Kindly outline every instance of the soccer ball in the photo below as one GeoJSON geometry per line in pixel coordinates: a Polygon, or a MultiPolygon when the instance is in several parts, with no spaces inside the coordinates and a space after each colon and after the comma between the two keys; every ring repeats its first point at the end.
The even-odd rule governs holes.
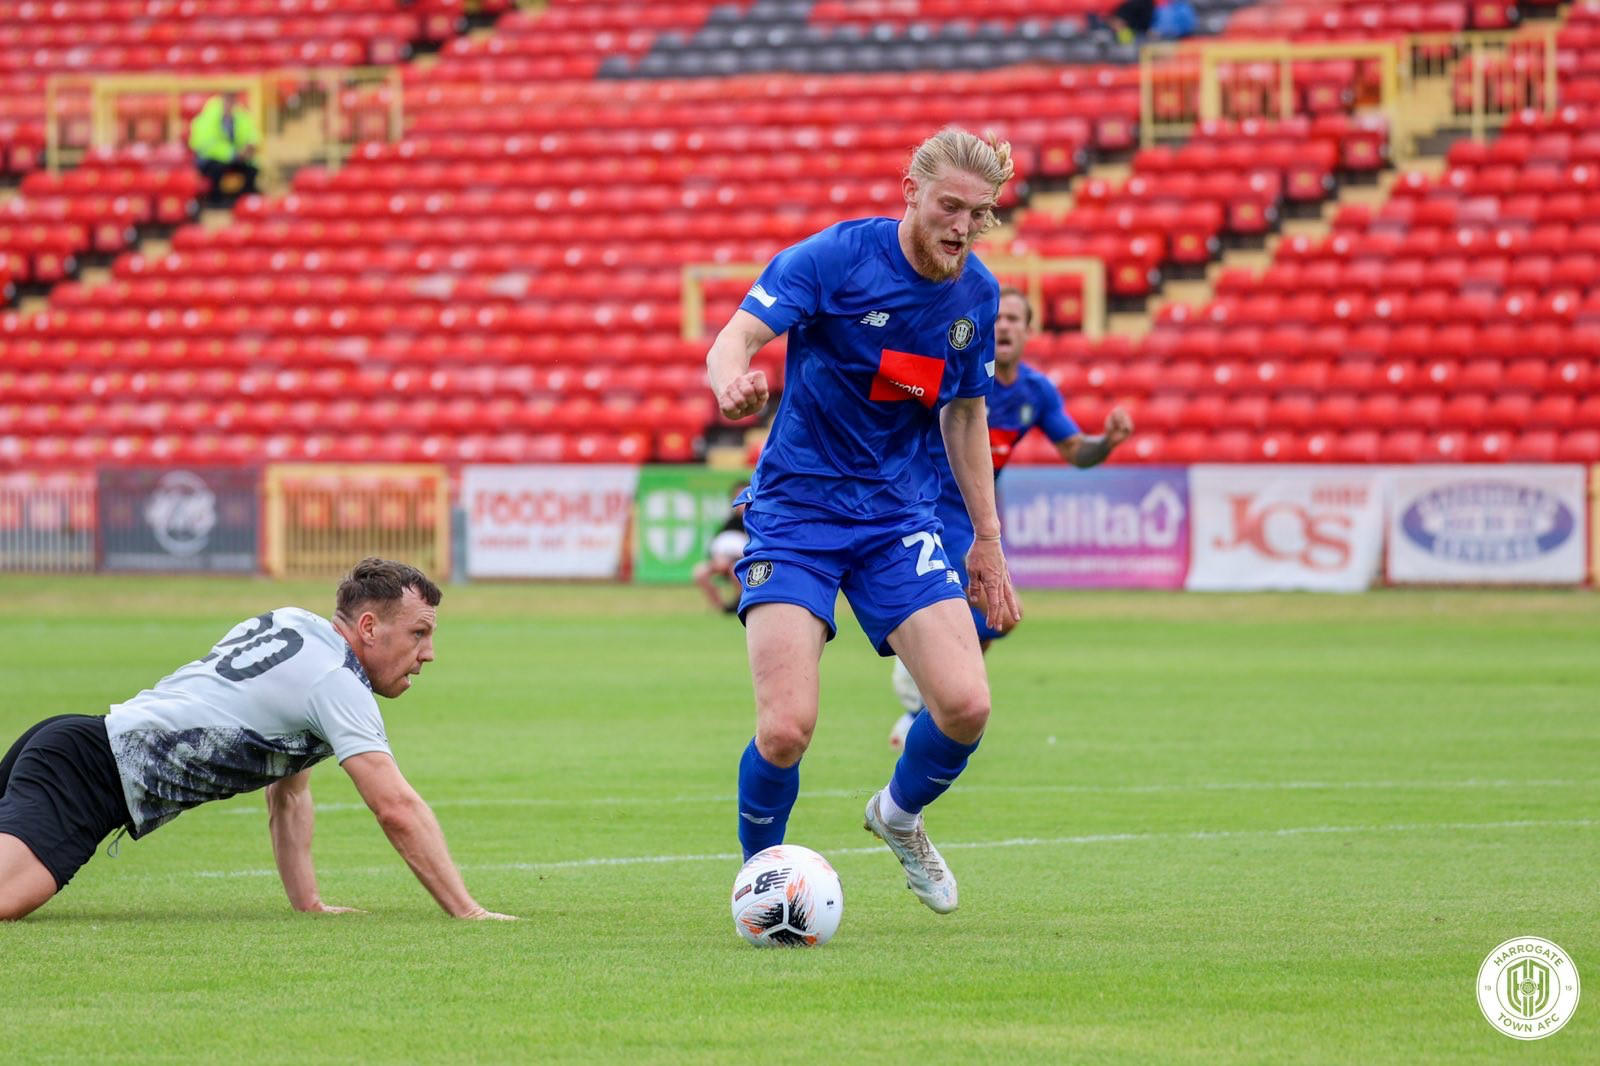
{"type": "Polygon", "coordinates": [[[841,920],[844,900],[839,878],[827,860],[813,850],[795,845],[774,845],[752,856],[739,871],[732,889],[732,913],[736,929],[748,942],[759,947],[798,947],[821,946],[833,936],[841,920]]]}

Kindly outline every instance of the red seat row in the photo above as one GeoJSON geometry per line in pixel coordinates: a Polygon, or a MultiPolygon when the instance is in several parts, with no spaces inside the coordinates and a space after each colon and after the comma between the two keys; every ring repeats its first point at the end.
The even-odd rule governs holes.
{"type": "MultiPolygon", "coordinates": [[[[1169,434],[1141,431],[1113,456],[1113,463],[1157,463],[1180,464],[1227,462],[1372,463],[1478,462],[1593,462],[1600,458],[1600,430],[1584,430],[1561,434],[1550,431],[1513,432],[1509,431],[1469,432],[1401,428],[1385,430],[1315,431],[1307,433],[1229,429],[1216,431],[1184,430],[1169,434]]],[[[1045,457],[1040,445],[1026,442],[1013,456],[1013,463],[1043,462],[1055,457],[1053,450],[1045,457]]]]}
{"type": "Polygon", "coordinates": [[[696,457],[695,439],[676,429],[654,436],[641,432],[618,434],[541,432],[478,433],[455,436],[414,434],[409,432],[295,434],[209,433],[192,436],[123,434],[43,437],[0,437],[0,465],[30,469],[58,466],[145,466],[163,464],[193,466],[292,461],[355,462],[597,462],[688,461],[696,457]]]}

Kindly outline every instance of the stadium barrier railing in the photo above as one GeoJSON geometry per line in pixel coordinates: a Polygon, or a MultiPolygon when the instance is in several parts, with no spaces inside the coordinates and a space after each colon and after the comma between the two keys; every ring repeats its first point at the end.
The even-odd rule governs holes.
{"type": "Polygon", "coordinates": [[[96,569],[96,525],[97,487],[94,473],[82,471],[30,472],[0,472],[0,571],[63,572],[89,572],[96,569]]]}
{"type": "MultiPolygon", "coordinates": [[[[1558,102],[1556,27],[1540,26],[1514,30],[1411,35],[1362,41],[1298,42],[1283,40],[1229,40],[1147,45],[1140,53],[1141,144],[1146,147],[1187,138],[1199,124],[1218,120],[1285,119],[1304,114],[1378,111],[1388,120],[1396,158],[1410,158],[1418,137],[1434,129],[1458,129],[1480,139],[1525,108],[1553,112],[1558,102]],[[1319,85],[1316,64],[1354,63],[1356,73],[1349,100],[1311,102],[1309,85],[1319,85]],[[1421,91],[1428,84],[1444,87],[1446,110],[1442,115],[1423,103],[1421,91]],[[1467,85],[1464,99],[1455,92],[1458,79],[1467,85]]],[[[1336,85],[1325,83],[1322,88],[1333,93],[1336,85]]]]}
{"type": "Polygon", "coordinates": [[[262,130],[262,162],[280,170],[314,162],[337,169],[359,140],[399,139],[405,127],[400,69],[391,67],[283,68],[248,74],[182,75],[144,73],[52,75],[46,82],[46,166],[53,172],[80,162],[91,149],[109,151],[135,144],[185,144],[198,97],[237,91],[262,130]],[[358,96],[352,90],[365,90],[359,116],[348,113],[358,96]],[[383,121],[370,121],[376,113],[383,121]]]}
{"type": "Polygon", "coordinates": [[[343,572],[355,561],[369,554],[408,560],[443,579],[449,576],[451,559],[450,476],[445,466],[424,464],[278,464],[267,467],[263,485],[263,568],[272,577],[321,576],[343,572]]]}

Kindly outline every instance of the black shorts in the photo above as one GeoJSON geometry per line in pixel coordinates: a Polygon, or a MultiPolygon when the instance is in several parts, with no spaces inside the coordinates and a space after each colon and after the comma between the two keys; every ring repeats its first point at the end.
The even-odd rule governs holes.
{"type": "Polygon", "coordinates": [[[0,832],[20,838],[53,875],[59,891],[93,855],[99,843],[109,833],[130,823],[120,777],[109,743],[104,716],[64,715],[42,721],[24,733],[0,762],[0,832]]]}

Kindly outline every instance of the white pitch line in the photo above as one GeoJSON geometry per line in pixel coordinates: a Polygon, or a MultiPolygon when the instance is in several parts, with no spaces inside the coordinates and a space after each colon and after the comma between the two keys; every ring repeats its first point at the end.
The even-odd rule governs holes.
{"type": "MultiPolygon", "coordinates": [[[[1003,794],[1134,795],[1196,792],[1369,791],[1539,788],[1600,786],[1600,780],[1547,779],[1543,780],[1469,779],[1457,781],[1401,781],[1393,780],[1330,782],[1319,781],[1167,783],[1140,785],[961,785],[960,793],[1003,794]]],[[[629,797],[615,796],[562,798],[513,796],[430,800],[431,808],[470,807],[609,807],[642,805],[733,804],[737,798],[730,793],[653,797],[629,797]]],[[[865,798],[871,794],[871,788],[803,790],[803,796],[818,798],[865,798]]],[[[317,804],[316,811],[332,813],[368,810],[364,803],[340,802],[317,804]]],[[[265,807],[233,805],[222,810],[223,814],[265,816],[265,807]]]]}
{"type": "MultiPolygon", "coordinates": [[[[1315,835],[1424,832],[1459,832],[1548,828],[1592,828],[1600,824],[1597,819],[1565,819],[1557,820],[1521,820],[1492,822],[1414,823],[1383,825],[1310,826],[1260,830],[1200,830],[1196,831],[1095,834],[1054,837],[1030,837],[939,844],[941,850],[970,850],[1106,844],[1280,838],[1315,835]]],[[[540,862],[466,864],[461,869],[471,872],[535,872],[615,866],[630,866],[706,862],[735,862],[741,858],[736,852],[606,857],[540,862]]],[[[194,871],[193,876],[215,879],[266,877],[277,875],[272,868],[228,871],[194,871]]],[[[394,873],[397,866],[338,869],[341,876],[367,876],[394,873]]],[[[882,845],[827,849],[831,856],[873,854],[883,851],[882,845]]]]}

